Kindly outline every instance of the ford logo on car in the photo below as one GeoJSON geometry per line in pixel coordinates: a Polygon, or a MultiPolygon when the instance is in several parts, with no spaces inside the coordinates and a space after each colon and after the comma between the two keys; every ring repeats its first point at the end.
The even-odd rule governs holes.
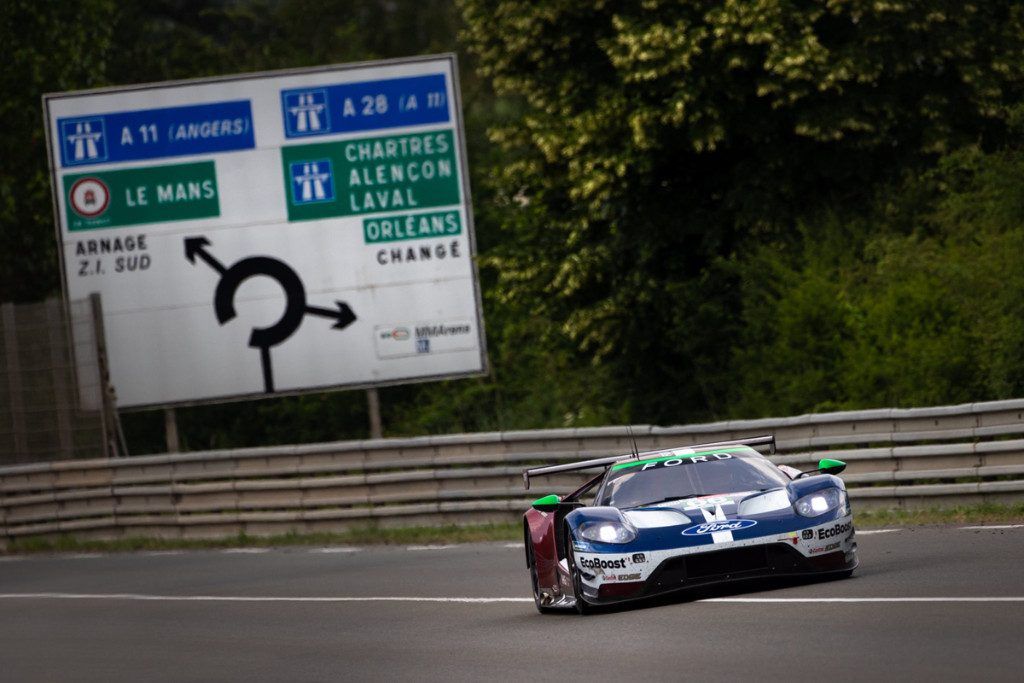
{"type": "Polygon", "coordinates": [[[757,521],[746,519],[735,519],[737,520],[719,521],[715,521],[697,525],[686,529],[681,534],[691,536],[697,536],[721,532],[730,532],[748,528],[757,524],[757,521]]]}

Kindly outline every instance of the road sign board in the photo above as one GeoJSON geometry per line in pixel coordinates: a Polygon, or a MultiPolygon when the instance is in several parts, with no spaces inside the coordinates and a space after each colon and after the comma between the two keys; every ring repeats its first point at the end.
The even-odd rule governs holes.
{"type": "Polygon", "coordinates": [[[487,371],[465,150],[455,57],[437,56],[48,95],[44,99],[65,295],[71,299],[101,293],[111,374],[120,407],[153,407],[477,375],[487,371]]]}

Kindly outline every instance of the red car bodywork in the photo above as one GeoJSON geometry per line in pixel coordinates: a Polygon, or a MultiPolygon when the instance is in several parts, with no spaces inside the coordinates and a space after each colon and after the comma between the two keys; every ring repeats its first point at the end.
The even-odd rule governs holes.
{"type": "Polygon", "coordinates": [[[555,512],[546,513],[531,509],[524,514],[524,532],[526,536],[524,540],[527,545],[533,548],[533,556],[539,585],[545,587],[559,586],[557,567],[559,560],[554,520],[556,516],[555,512]]]}

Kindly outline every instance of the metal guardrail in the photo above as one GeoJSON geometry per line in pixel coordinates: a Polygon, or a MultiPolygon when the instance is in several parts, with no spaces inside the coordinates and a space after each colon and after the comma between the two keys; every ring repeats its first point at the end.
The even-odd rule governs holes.
{"type": "MultiPolygon", "coordinates": [[[[774,432],[777,442],[776,463],[805,467],[828,453],[849,463],[843,476],[857,507],[918,507],[1024,499],[1024,399],[932,408],[871,410],[671,427],[639,426],[490,433],[332,443],[135,457],[125,459],[52,462],[0,468],[0,538],[70,534],[85,538],[130,536],[197,537],[317,532],[371,524],[394,526],[479,523],[516,521],[532,500],[522,488],[521,472],[526,465],[579,460],[632,452],[633,436],[642,451],[774,432]]],[[[589,475],[571,472],[537,476],[533,487],[540,493],[570,491],[589,475]]]]}

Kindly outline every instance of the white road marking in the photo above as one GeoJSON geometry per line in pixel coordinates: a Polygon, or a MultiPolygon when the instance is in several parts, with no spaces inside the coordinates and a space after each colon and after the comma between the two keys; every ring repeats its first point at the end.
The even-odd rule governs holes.
{"type": "Polygon", "coordinates": [[[312,549],[308,552],[313,553],[330,554],[339,553],[351,553],[360,552],[363,548],[342,546],[340,547],[325,547],[312,549]]]}
{"type": "Polygon", "coordinates": [[[14,556],[0,556],[0,563],[5,561],[9,562],[14,561],[19,561],[25,559],[25,556],[12,555],[14,556]]]}
{"type": "Polygon", "coordinates": [[[269,552],[270,548],[229,548],[220,551],[225,554],[260,554],[269,552]]]}
{"type": "Polygon", "coordinates": [[[992,525],[970,526],[960,527],[961,530],[994,530],[1009,529],[1024,528],[1024,524],[1012,524],[1010,525],[992,525]]]}
{"type": "Polygon", "coordinates": [[[523,543],[508,543],[501,546],[505,548],[516,549],[523,549],[524,547],[523,543]]]}
{"type": "Polygon", "coordinates": [[[456,547],[456,545],[415,545],[411,546],[407,546],[404,550],[415,551],[440,550],[444,550],[456,547]]]}
{"type": "MultiPolygon", "coordinates": [[[[533,598],[513,597],[433,597],[399,596],[264,596],[164,595],[121,593],[101,594],[83,593],[8,593],[0,594],[0,600],[37,599],[62,600],[111,600],[134,601],[201,602],[278,603],[353,603],[376,602],[448,603],[481,604],[504,603],[531,603],[533,598]]],[[[1024,603],[1024,596],[1007,597],[882,597],[826,598],[769,598],[745,597],[712,598],[694,601],[704,603],[876,603],[1024,603]]]]}
{"type": "Polygon", "coordinates": [[[66,559],[92,559],[99,558],[103,556],[101,553],[80,553],[76,554],[62,556],[66,559]]]}
{"type": "Polygon", "coordinates": [[[205,595],[185,596],[138,594],[119,593],[114,594],[52,593],[0,593],[0,599],[100,600],[154,601],[189,602],[251,602],[336,603],[359,602],[412,602],[435,603],[467,603],[476,604],[499,603],[533,603],[533,598],[517,598],[498,597],[494,598],[464,597],[369,596],[365,597],[353,596],[298,596],[294,597],[278,596],[209,596],[205,595]]]}
{"type": "Polygon", "coordinates": [[[739,597],[721,598],[712,598],[695,601],[702,602],[737,603],[942,603],[975,602],[981,603],[994,602],[1024,602],[1024,596],[1018,597],[878,597],[844,598],[746,598],[739,597]]]}
{"type": "Polygon", "coordinates": [[[167,550],[165,551],[147,551],[141,554],[145,556],[157,557],[164,556],[170,556],[181,555],[185,552],[181,550],[167,550]]]}
{"type": "Polygon", "coordinates": [[[898,528],[896,529],[888,529],[866,530],[857,530],[856,533],[857,536],[865,535],[878,534],[897,532],[903,531],[903,529],[898,528]]]}

